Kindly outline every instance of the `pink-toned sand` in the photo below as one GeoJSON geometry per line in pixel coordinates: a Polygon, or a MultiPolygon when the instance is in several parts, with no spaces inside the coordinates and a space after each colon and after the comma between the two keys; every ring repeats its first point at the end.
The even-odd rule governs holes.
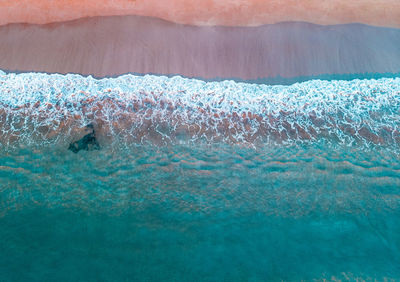
{"type": "Polygon", "coordinates": [[[278,0],[136,0],[7,0],[0,0],[0,25],[11,23],[36,23],[40,24],[70,20],[90,16],[131,15],[138,15],[156,17],[178,23],[201,25],[251,26],[274,23],[285,21],[302,21],[320,24],[330,24],[351,23],[355,22],[381,26],[400,27],[400,0],[278,0]]]}

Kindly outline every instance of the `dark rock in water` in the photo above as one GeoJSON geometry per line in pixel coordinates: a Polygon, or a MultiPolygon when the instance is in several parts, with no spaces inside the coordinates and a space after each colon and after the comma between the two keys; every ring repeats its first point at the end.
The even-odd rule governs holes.
{"type": "Polygon", "coordinates": [[[96,139],[95,132],[93,125],[90,124],[86,126],[91,129],[92,129],[92,132],[86,135],[80,139],[76,141],[71,143],[67,149],[73,151],[71,152],[77,153],[81,150],[91,151],[94,150],[99,150],[100,148],[99,144],[96,139]]]}

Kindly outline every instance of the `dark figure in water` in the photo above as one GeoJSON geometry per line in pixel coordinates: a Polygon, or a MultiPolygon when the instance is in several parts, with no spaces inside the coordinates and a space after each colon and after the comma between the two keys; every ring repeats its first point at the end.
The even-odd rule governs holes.
{"type": "Polygon", "coordinates": [[[92,124],[90,124],[86,126],[93,131],[80,139],[74,142],[70,143],[68,150],[70,150],[75,153],[77,153],[81,150],[91,151],[94,150],[99,150],[100,148],[99,144],[96,139],[95,132],[95,131],[92,124]]]}

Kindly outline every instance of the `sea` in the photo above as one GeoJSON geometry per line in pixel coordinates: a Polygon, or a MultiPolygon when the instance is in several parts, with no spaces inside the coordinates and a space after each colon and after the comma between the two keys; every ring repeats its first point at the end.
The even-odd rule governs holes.
{"type": "Polygon", "coordinates": [[[400,78],[337,80],[312,80],[286,85],[272,85],[227,81],[211,82],[177,76],[127,75],[101,79],[74,74],[8,73],[0,71],[0,281],[343,281],[399,281],[400,274],[400,78]]]}

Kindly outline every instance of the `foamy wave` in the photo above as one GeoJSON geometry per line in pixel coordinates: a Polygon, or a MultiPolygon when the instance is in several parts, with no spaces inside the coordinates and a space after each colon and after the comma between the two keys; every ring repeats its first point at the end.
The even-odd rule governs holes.
{"type": "Polygon", "coordinates": [[[65,75],[34,73],[17,74],[0,72],[0,142],[4,146],[39,144],[66,144],[84,134],[86,124],[93,124],[100,143],[121,142],[137,144],[149,143],[157,145],[200,142],[225,142],[231,144],[289,144],[321,141],[352,146],[364,146],[377,145],[398,147],[400,143],[400,78],[384,78],[376,80],[328,81],[314,80],[289,86],[275,86],[239,83],[233,81],[211,82],[178,77],[124,75],[117,78],[96,79],[72,74],[65,75]]]}

